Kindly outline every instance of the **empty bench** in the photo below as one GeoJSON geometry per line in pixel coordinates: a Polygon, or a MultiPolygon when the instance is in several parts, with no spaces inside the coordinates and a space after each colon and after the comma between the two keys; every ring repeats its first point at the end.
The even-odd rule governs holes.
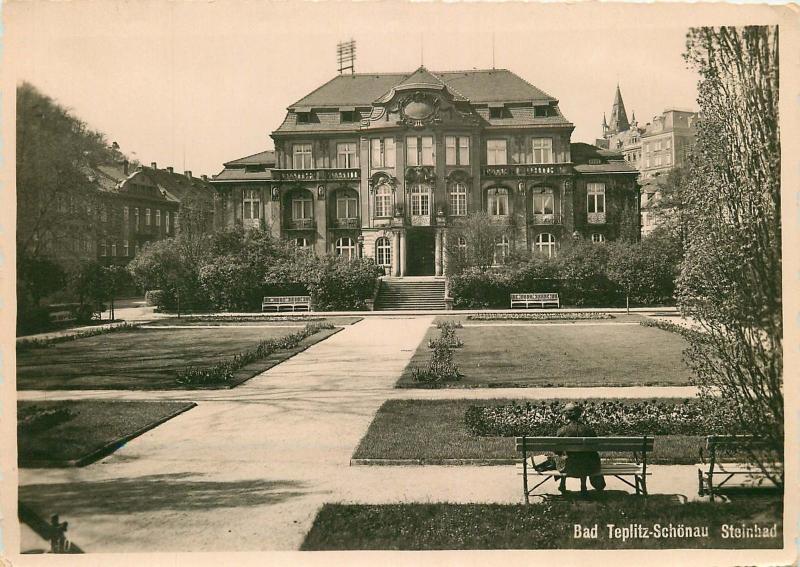
{"type": "Polygon", "coordinates": [[[273,309],[277,312],[281,311],[282,309],[294,311],[311,311],[311,300],[310,296],[274,296],[272,297],[264,297],[262,301],[262,312],[273,309]]]}
{"type": "Polygon", "coordinates": [[[543,308],[548,305],[553,305],[557,308],[560,308],[560,303],[558,293],[516,293],[510,295],[510,300],[511,308],[519,308],[521,307],[528,308],[533,305],[543,308]]]}
{"type": "Polygon", "coordinates": [[[654,438],[646,436],[638,437],[530,437],[524,436],[515,438],[517,452],[521,453],[522,462],[517,465],[518,473],[523,476],[523,487],[525,502],[529,503],[530,494],[537,488],[549,480],[563,476],[559,470],[537,471],[533,465],[533,455],[550,452],[556,453],[588,451],[599,452],[631,452],[631,459],[625,460],[603,461],[601,456],[601,467],[597,475],[615,477],[634,489],[637,495],[647,495],[646,477],[651,474],[647,469],[647,454],[653,451],[654,438]],[[534,481],[542,479],[529,489],[529,477],[533,477],[534,481]],[[634,477],[632,482],[623,477],[634,477]]]}
{"type": "Polygon", "coordinates": [[[743,485],[728,485],[727,483],[734,479],[750,478],[764,480],[769,480],[769,474],[779,474],[772,465],[763,469],[753,464],[721,462],[720,457],[726,453],[742,456],[748,452],[765,452],[767,448],[766,442],[750,435],[713,435],[707,437],[705,453],[701,448],[700,457],[705,467],[698,469],[699,496],[709,495],[713,501],[715,496],[719,495],[723,488],[742,487],[743,485]]]}

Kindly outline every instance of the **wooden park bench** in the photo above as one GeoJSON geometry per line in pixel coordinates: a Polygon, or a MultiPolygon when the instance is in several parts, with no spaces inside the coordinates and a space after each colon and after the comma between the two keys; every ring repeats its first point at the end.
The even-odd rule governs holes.
{"type": "Polygon", "coordinates": [[[515,293],[510,295],[511,309],[521,307],[528,308],[532,305],[536,306],[537,305],[543,308],[547,305],[555,305],[556,308],[560,308],[560,302],[558,293],[515,293]]]}
{"type": "Polygon", "coordinates": [[[763,451],[767,446],[765,441],[750,435],[712,435],[707,437],[705,453],[701,448],[700,455],[701,461],[707,467],[698,469],[699,496],[709,495],[712,501],[724,488],[743,487],[741,484],[728,485],[727,483],[736,478],[770,479],[767,473],[773,472],[773,468],[768,466],[765,471],[753,464],[721,462],[720,458],[723,453],[741,454],[750,451],[763,451]]]}
{"type": "Polygon", "coordinates": [[[275,296],[271,297],[264,297],[262,301],[262,312],[272,308],[277,312],[281,311],[282,307],[292,311],[311,311],[311,300],[310,296],[275,296]]]}
{"type": "Polygon", "coordinates": [[[632,460],[621,461],[617,459],[613,461],[601,461],[601,468],[597,474],[604,476],[613,476],[635,489],[637,495],[647,495],[646,476],[651,474],[647,469],[647,453],[653,451],[654,437],[644,436],[640,437],[516,437],[516,451],[522,454],[522,462],[517,465],[518,472],[523,476],[523,487],[525,502],[529,503],[530,493],[550,479],[561,479],[562,473],[557,470],[536,471],[532,461],[532,455],[548,452],[577,452],[582,451],[605,452],[631,452],[632,460]],[[528,476],[541,477],[541,481],[530,489],[528,476]],[[622,477],[634,477],[632,483],[622,477]]]}

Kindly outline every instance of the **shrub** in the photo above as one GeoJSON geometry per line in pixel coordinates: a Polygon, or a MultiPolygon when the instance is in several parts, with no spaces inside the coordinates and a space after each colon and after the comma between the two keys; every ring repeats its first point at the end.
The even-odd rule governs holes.
{"type": "Polygon", "coordinates": [[[492,269],[468,268],[450,278],[450,292],[453,299],[454,306],[458,308],[475,309],[494,307],[503,307],[508,305],[511,286],[510,268],[501,271],[492,269]]]}
{"type": "Polygon", "coordinates": [[[429,346],[433,352],[427,367],[423,369],[417,368],[412,368],[412,380],[421,383],[434,383],[460,380],[462,376],[454,362],[452,350],[453,345],[463,346],[461,339],[456,336],[453,328],[446,325],[442,328],[442,334],[438,339],[429,341],[429,346]]]}
{"type": "Polygon", "coordinates": [[[34,405],[21,408],[18,415],[18,431],[25,433],[43,431],[70,420],[76,416],[78,413],[66,407],[54,408],[45,408],[41,406],[34,405]]]}
{"type": "Polygon", "coordinates": [[[457,324],[459,328],[463,326],[459,323],[454,323],[449,321],[439,322],[437,326],[441,332],[439,339],[429,339],[428,347],[432,349],[436,348],[437,343],[442,342],[451,348],[461,348],[464,344],[462,339],[455,334],[456,324],[457,324]]]}
{"type": "Polygon", "coordinates": [[[335,328],[331,323],[312,323],[305,326],[302,330],[283,337],[263,340],[255,348],[236,354],[230,359],[208,367],[190,367],[178,373],[176,380],[181,385],[208,385],[231,384],[234,379],[234,372],[239,369],[252,363],[266,358],[275,352],[281,350],[287,350],[295,347],[304,339],[321,331],[335,328]]]}
{"type": "Polygon", "coordinates": [[[165,294],[163,290],[150,290],[145,292],[145,301],[146,305],[160,307],[164,305],[165,294]]]}
{"type": "MultiPolygon", "coordinates": [[[[320,311],[345,310],[366,310],[366,300],[372,298],[376,280],[383,274],[383,270],[370,258],[349,259],[342,256],[334,256],[330,255],[318,257],[308,254],[298,257],[296,264],[292,270],[295,281],[300,282],[309,291],[314,309],[320,311]]],[[[268,275],[268,281],[276,281],[273,275],[268,275]]]]}

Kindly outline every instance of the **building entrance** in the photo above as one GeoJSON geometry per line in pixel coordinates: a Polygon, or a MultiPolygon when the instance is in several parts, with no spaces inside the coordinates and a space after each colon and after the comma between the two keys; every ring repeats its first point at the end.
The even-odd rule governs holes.
{"type": "Polygon", "coordinates": [[[430,229],[417,228],[408,230],[407,235],[407,275],[412,276],[427,276],[435,274],[435,234],[434,230],[430,229]]]}

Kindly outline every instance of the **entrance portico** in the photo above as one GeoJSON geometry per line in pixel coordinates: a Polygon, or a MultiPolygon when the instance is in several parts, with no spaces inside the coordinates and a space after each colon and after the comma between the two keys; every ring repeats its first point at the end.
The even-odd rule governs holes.
{"type": "Polygon", "coordinates": [[[441,276],[445,274],[447,262],[447,244],[446,229],[437,227],[397,228],[392,235],[392,251],[390,269],[390,275],[395,277],[416,276],[441,276]]]}

